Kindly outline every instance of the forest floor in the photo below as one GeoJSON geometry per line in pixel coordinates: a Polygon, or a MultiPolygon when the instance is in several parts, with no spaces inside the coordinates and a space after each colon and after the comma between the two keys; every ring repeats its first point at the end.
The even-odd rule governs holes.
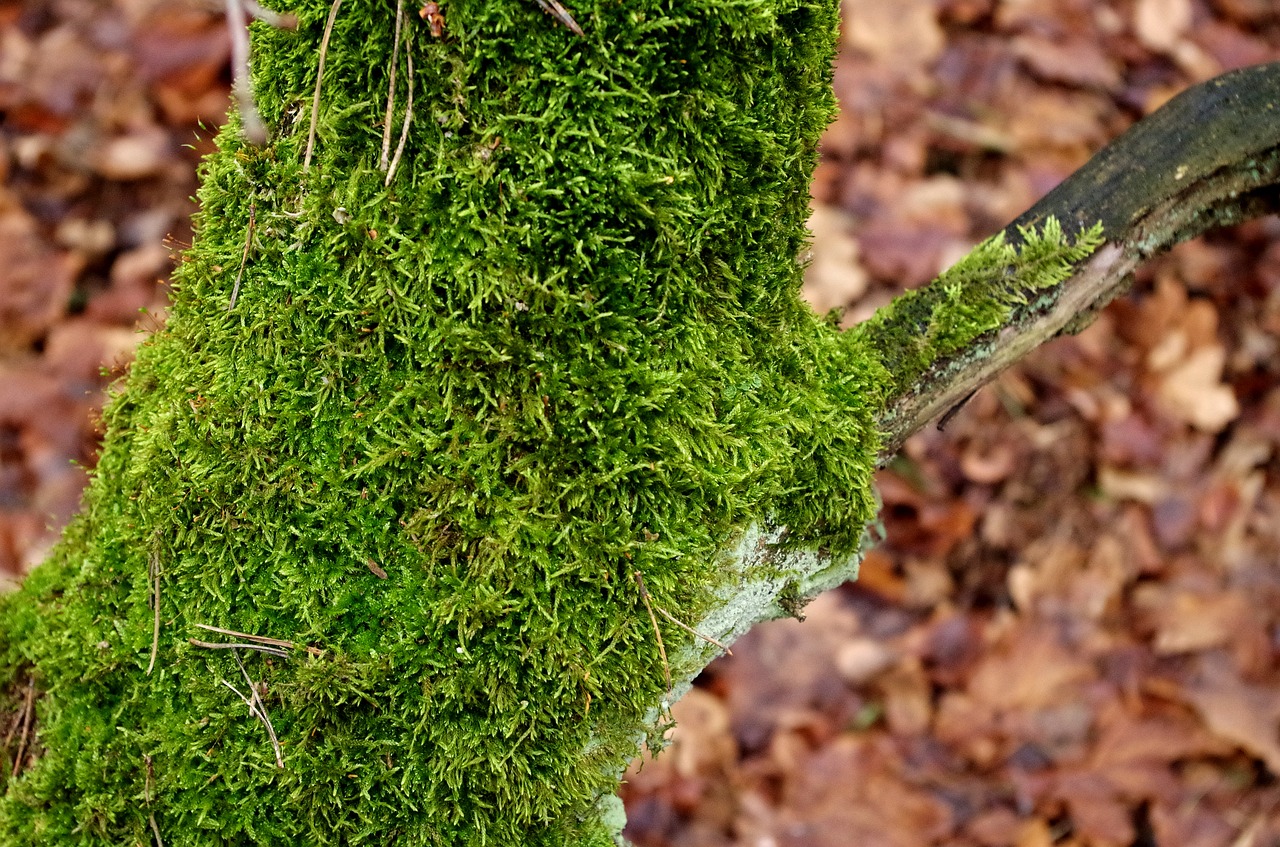
{"type": "MultiPolygon", "coordinates": [[[[867,557],[861,579],[815,600],[804,623],[781,621],[756,628],[678,704],[668,750],[627,774],[628,835],[641,847],[991,846],[1276,847],[1280,844],[1280,221],[1272,217],[1188,243],[1142,270],[1131,291],[1079,336],[1053,341],[975,396],[945,429],[922,432],[878,479],[888,539],[867,557]]],[[[40,560],[76,504],[96,450],[103,388],[123,371],[134,345],[162,319],[173,254],[189,242],[196,167],[228,105],[228,40],[222,19],[195,0],[0,0],[0,569],[18,575],[40,560]]],[[[834,76],[842,114],[827,134],[814,189],[814,246],[806,292],[818,310],[841,308],[850,325],[905,288],[920,285],[1027,207],[1127,126],[1184,87],[1234,67],[1280,59],[1280,5],[1273,0],[846,0],[842,51],[834,76]]]]}

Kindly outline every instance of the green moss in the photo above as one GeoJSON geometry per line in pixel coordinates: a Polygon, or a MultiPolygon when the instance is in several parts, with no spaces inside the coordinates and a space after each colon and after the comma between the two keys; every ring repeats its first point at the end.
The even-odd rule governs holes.
{"type": "Polygon", "coordinates": [[[1009,244],[1002,233],[986,240],[925,288],[905,293],[847,335],[847,342],[881,364],[883,371],[879,381],[887,399],[915,384],[919,376],[937,361],[961,351],[980,338],[1006,325],[1018,308],[1028,306],[1033,299],[1069,277],[1105,240],[1101,223],[1068,237],[1057,220],[1049,217],[1040,230],[1019,229],[1019,244],[1009,244]]]}
{"type": "MultiPolygon", "coordinates": [[[[441,41],[412,18],[413,117],[405,156],[388,187],[379,165],[394,3],[345,0],[328,50],[314,161],[302,168],[326,0],[296,0],[299,34],[255,26],[255,85],[274,140],[262,150],[244,146],[232,124],[204,169],[197,242],[177,275],[169,324],[145,345],[107,412],[108,441],[83,513],[53,556],[3,608],[4,665],[13,691],[35,674],[41,756],[4,788],[0,840],[9,845],[152,843],[152,819],[167,844],[593,844],[597,798],[611,791],[665,686],[662,661],[632,573],[640,570],[654,602],[684,620],[697,619],[722,579],[716,553],[750,521],[785,513],[797,536],[850,547],[870,513],[868,461],[877,446],[859,366],[796,297],[815,144],[833,109],[828,77],[838,17],[834,0],[650,0],[571,3],[588,36],[579,39],[523,0],[451,0],[441,41]],[[228,686],[250,693],[232,654],[188,642],[237,640],[198,629],[198,623],[295,642],[285,658],[241,650],[246,673],[260,683],[285,764],[279,768],[265,727],[228,686]],[[159,569],[161,626],[154,672],[147,674],[152,642],[152,567],[159,569]],[[228,308],[247,238],[251,248],[234,308],[228,308]]],[[[402,50],[395,130],[408,100],[402,50]]],[[[668,650],[689,637],[663,622],[668,650]]]]}

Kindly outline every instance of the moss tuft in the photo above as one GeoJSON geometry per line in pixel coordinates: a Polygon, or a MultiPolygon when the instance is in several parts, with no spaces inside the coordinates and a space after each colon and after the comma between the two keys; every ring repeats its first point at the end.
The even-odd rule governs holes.
{"type": "Polygon", "coordinates": [[[1028,306],[1040,294],[1068,278],[1105,240],[1100,223],[1071,237],[1064,233],[1058,221],[1050,216],[1039,230],[1022,227],[1018,244],[1009,244],[1002,233],[984,241],[925,288],[907,292],[846,335],[848,343],[879,362],[884,370],[879,382],[889,399],[916,382],[922,373],[937,361],[961,351],[980,338],[1006,325],[1017,308],[1028,306]]]}

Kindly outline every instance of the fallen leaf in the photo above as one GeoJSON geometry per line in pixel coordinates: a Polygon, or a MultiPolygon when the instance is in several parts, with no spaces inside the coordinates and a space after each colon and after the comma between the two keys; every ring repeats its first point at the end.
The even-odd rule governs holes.
{"type": "Polygon", "coordinates": [[[1192,21],[1192,8],[1190,0],[1137,0],[1134,10],[1133,22],[1135,33],[1143,45],[1154,51],[1163,52],[1171,51],[1187,33],[1192,21]]]}
{"type": "Polygon", "coordinates": [[[1248,684],[1238,676],[1225,657],[1218,655],[1202,658],[1196,680],[1186,688],[1187,696],[1212,731],[1238,744],[1244,749],[1263,760],[1273,776],[1280,775],[1280,687],[1248,684]]]}
{"type": "Polygon", "coordinates": [[[858,241],[853,237],[854,221],[850,215],[832,206],[815,203],[808,224],[813,235],[812,258],[805,270],[805,279],[802,295],[817,314],[824,314],[834,308],[845,306],[857,300],[867,291],[868,277],[858,261],[858,241]]]}
{"type": "Polygon", "coordinates": [[[131,181],[159,175],[171,158],[169,134],[156,127],[129,133],[103,142],[91,153],[90,162],[97,173],[107,179],[117,181],[131,181]]]}
{"type": "Polygon", "coordinates": [[[918,659],[910,659],[899,663],[877,681],[877,686],[883,694],[886,721],[890,731],[901,736],[917,735],[926,732],[930,724],[933,712],[931,684],[918,659]]]}
{"type": "Polygon", "coordinates": [[[865,684],[890,667],[897,661],[897,654],[882,642],[871,638],[860,637],[852,640],[840,647],[835,658],[836,670],[846,682],[854,686],[865,684]]]}
{"type": "Polygon", "coordinates": [[[1237,592],[1229,592],[1207,595],[1197,592],[1153,586],[1136,594],[1134,601],[1138,609],[1146,609],[1156,622],[1156,631],[1153,646],[1156,652],[1164,655],[1202,651],[1227,645],[1240,629],[1241,621],[1249,618],[1249,601],[1237,592]]]}
{"type": "Polygon", "coordinates": [[[769,834],[780,847],[914,847],[946,840],[953,830],[951,809],[933,793],[904,779],[904,764],[896,747],[883,737],[868,738],[846,734],[809,756],[785,787],[774,833],[769,834]]]}
{"type": "Polygon", "coordinates": [[[940,54],[945,42],[945,36],[937,20],[936,4],[931,0],[900,0],[894,3],[885,3],[878,0],[844,0],[842,7],[844,43],[853,49],[858,50],[881,62],[892,61],[895,66],[922,66],[933,60],[940,54]]]}
{"type": "Polygon", "coordinates": [[[1183,361],[1165,372],[1159,386],[1159,395],[1169,413],[1203,431],[1217,433],[1241,414],[1239,404],[1230,386],[1223,383],[1223,371],[1227,353],[1221,344],[1216,343],[1192,350],[1183,361]]]}
{"type": "Polygon", "coordinates": [[[1110,91],[1119,87],[1121,80],[1120,70],[1114,57],[1106,53],[1099,44],[1086,39],[1056,40],[1040,35],[1020,35],[1013,41],[1013,51],[1032,72],[1043,79],[1079,87],[1092,87],[1110,91]]]}
{"type": "Polygon", "coordinates": [[[1047,634],[1024,624],[1010,631],[999,644],[995,645],[976,669],[970,682],[969,691],[975,699],[993,709],[1007,711],[1022,709],[1032,710],[1062,703],[1069,690],[1094,676],[1094,671],[1090,663],[1078,654],[1067,650],[1047,634]]]}
{"type": "Polygon", "coordinates": [[[10,207],[4,211],[4,198],[0,198],[0,253],[0,352],[24,351],[45,334],[56,321],[65,314],[75,278],[81,266],[70,254],[52,249],[41,238],[32,219],[18,208],[10,207]]]}

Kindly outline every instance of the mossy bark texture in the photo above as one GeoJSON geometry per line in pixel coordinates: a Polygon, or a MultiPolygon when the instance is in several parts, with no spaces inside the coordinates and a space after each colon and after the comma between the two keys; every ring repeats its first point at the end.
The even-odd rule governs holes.
{"type": "MultiPolygon", "coordinates": [[[[314,152],[304,168],[328,0],[291,0],[297,33],[254,25],[254,83],[271,142],[248,146],[233,121],[205,166],[196,242],[176,275],[169,323],[145,344],[107,410],[108,442],[81,514],[54,553],[0,609],[4,704],[24,728],[6,747],[0,841],[6,845],[578,844],[612,838],[597,814],[667,691],[667,671],[642,594],[677,619],[699,620],[724,584],[718,556],[748,524],[781,520],[792,539],[852,551],[871,515],[878,363],[871,364],[796,299],[816,139],[832,113],[829,72],[837,24],[836,0],[585,0],[570,5],[583,37],[560,26],[532,0],[450,0],[440,38],[408,8],[398,53],[394,1],[344,0],[325,51],[314,152]],[[406,152],[389,180],[383,163],[384,108],[395,66],[392,142],[408,120],[406,152]]],[[[669,656],[689,655],[694,636],[658,617],[669,656]]]]}

